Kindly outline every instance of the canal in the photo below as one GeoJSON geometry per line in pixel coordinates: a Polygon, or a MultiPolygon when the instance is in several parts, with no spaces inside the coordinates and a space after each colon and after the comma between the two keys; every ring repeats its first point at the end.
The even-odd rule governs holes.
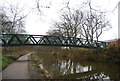
{"type": "Polygon", "coordinates": [[[51,55],[46,54],[42,53],[40,53],[39,56],[40,56],[39,65],[43,67],[41,68],[44,68],[49,74],[51,78],[56,79],[93,79],[91,80],[96,79],[101,80],[105,79],[104,80],[108,79],[111,80],[115,79],[113,80],[117,80],[119,79],[120,81],[120,65],[116,64],[106,63],[93,62],[89,61],[82,61],[67,59],[59,57],[61,58],[59,58],[54,55],[51,54],[51,55]]]}

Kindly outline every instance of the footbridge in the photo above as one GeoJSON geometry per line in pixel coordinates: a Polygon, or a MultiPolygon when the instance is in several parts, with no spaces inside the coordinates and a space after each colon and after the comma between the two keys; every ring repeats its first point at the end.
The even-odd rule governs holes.
{"type": "Polygon", "coordinates": [[[0,43],[3,47],[6,46],[30,46],[28,45],[35,46],[58,46],[73,47],[79,47],[90,48],[105,47],[109,44],[106,42],[93,40],[93,42],[91,43],[85,39],[79,38],[70,37],[56,36],[40,35],[36,35],[20,34],[1,34],[0,37],[0,43]]]}

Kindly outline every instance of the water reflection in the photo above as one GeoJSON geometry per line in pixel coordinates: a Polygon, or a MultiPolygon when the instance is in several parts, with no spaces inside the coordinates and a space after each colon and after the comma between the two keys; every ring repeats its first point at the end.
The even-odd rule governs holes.
{"type": "Polygon", "coordinates": [[[70,60],[59,60],[57,64],[58,64],[60,74],[65,75],[78,73],[87,72],[92,70],[92,67],[90,66],[83,66],[79,63],[75,63],[74,61],[70,60]]]}
{"type": "Polygon", "coordinates": [[[120,69],[119,71],[120,65],[113,64],[99,63],[93,62],[83,61],[77,62],[79,61],[75,61],[68,59],[64,59],[58,58],[55,56],[46,56],[45,54],[41,54],[41,63],[43,64],[44,68],[48,70],[51,76],[53,76],[53,78],[68,79],[96,79],[100,80],[107,79],[120,79],[120,69]]]}

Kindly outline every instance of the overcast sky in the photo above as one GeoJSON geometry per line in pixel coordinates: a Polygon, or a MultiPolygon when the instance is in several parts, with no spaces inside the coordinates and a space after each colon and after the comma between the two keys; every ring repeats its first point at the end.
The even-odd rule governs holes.
{"type": "MultiPolygon", "coordinates": [[[[41,8],[43,13],[41,16],[37,13],[36,5],[35,1],[37,0],[0,0],[3,1],[2,4],[6,4],[4,3],[7,2],[11,4],[16,4],[16,2],[20,2],[22,4],[20,5],[25,7],[24,12],[27,13],[30,11],[31,11],[31,12],[27,18],[26,21],[26,25],[25,25],[27,32],[27,33],[32,34],[34,34],[45,35],[48,30],[52,27],[52,21],[54,21],[58,19],[59,18],[60,10],[60,9],[64,7],[66,5],[62,5],[68,0],[40,0],[41,2],[40,1],[41,6],[44,6],[49,4],[50,8],[41,8]]],[[[102,36],[99,38],[102,40],[106,40],[113,39],[118,37],[118,9],[117,7],[114,11],[114,12],[107,13],[106,16],[107,14],[107,19],[110,20],[112,27],[113,28],[108,31],[104,32],[102,36]]],[[[100,9],[104,11],[112,11],[117,5],[119,1],[120,0],[91,0],[92,2],[92,6],[96,9],[100,9]]],[[[70,0],[71,7],[74,8],[79,8],[83,5],[80,4],[85,1],[88,1],[86,0],[70,0]]]]}

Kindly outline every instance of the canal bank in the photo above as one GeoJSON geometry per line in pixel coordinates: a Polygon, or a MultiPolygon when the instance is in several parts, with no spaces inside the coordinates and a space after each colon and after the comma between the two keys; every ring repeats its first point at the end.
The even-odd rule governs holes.
{"type": "Polygon", "coordinates": [[[52,54],[38,52],[35,54],[33,54],[38,56],[33,56],[32,55],[32,59],[35,59],[36,66],[40,65],[41,63],[42,65],[42,66],[52,78],[53,79],[81,79],[96,80],[96,79],[99,80],[103,81],[106,80],[113,81],[120,80],[120,70],[119,72],[120,65],[118,64],[110,63],[106,63],[91,61],[80,60],[76,60],[64,57],[63,58],[61,57],[57,57],[56,55],[52,54]],[[35,58],[37,57],[37,59],[35,58]]]}

